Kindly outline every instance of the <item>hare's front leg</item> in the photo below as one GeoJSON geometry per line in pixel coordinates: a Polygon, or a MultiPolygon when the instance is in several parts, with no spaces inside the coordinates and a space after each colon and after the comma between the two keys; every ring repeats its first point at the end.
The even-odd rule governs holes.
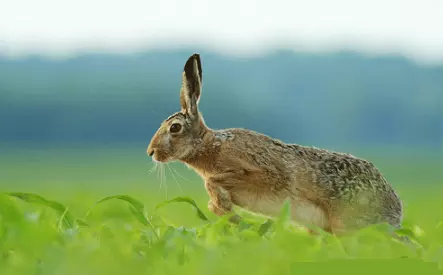
{"type": "Polygon", "coordinates": [[[242,218],[238,215],[233,213],[233,204],[229,192],[222,187],[213,182],[209,180],[205,182],[205,187],[210,197],[208,204],[208,209],[212,212],[218,216],[222,216],[228,214],[233,214],[229,220],[234,223],[238,224],[242,218]]]}

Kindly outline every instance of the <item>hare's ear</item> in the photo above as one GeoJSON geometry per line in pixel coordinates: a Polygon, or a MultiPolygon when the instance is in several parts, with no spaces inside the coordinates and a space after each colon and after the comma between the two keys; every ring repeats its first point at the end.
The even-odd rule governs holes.
{"type": "Polygon", "coordinates": [[[182,85],[180,95],[180,101],[183,113],[187,113],[192,117],[198,117],[198,103],[200,98],[202,87],[202,72],[200,56],[199,54],[193,54],[186,62],[182,76],[182,85]]]}

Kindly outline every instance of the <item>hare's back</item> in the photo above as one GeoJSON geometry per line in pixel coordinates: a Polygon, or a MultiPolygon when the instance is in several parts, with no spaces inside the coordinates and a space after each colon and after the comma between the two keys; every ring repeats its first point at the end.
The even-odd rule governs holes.
{"type": "Polygon", "coordinates": [[[380,193],[388,192],[391,188],[387,181],[373,163],[363,159],[357,158],[349,154],[340,153],[327,151],[322,149],[312,148],[307,157],[310,158],[309,164],[312,168],[314,181],[330,192],[330,197],[346,197],[351,196],[357,192],[362,191],[376,193],[380,193]]]}

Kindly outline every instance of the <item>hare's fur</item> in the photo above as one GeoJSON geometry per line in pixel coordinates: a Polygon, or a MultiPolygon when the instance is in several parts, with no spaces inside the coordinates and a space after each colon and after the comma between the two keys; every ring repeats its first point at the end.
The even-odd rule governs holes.
{"type": "MultiPolygon", "coordinates": [[[[183,74],[183,83],[181,93],[182,110],[166,119],[153,137],[148,148],[148,154],[153,155],[155,160],[164,162],[178,160],[193,168],[204,180],[206,189],[210,197],[208,208],[217,215],[231,214],[235,205],[256,213],[272,216],[278,215],[285,200],[291,200],[292,215],[295,222],[308,226],[313,225],[336,234],[378,223],[387,223],[399,228],[402,218],[402,203],[393,189],[373,164],[365,160],[346,154],[293,144],[288,144],[265,135],[246,129],[234,129],[214,130],[207,127],[197,108],[202,86],[202,75],[200,57],[195,53],[187,61],[183,74]],[[172,124],[181,124],[181,132],[173,133],[169,130],[172,124]]],[[[241,218],[234,214],[231,220],[237,221],[241,218]]]]}

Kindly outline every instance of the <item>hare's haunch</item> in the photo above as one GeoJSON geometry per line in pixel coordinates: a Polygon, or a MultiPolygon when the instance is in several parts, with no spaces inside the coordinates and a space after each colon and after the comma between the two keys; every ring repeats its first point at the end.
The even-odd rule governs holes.
{"type": "MultiPolygon", "coordinates": [[[[165,120],[152,138],[147,151],[156,161],[165,162],[178,160],[192,167],[204,180],[206,189],[210,197],[208,208],[217,215],[233,214],[233,206],[236,205],[253,212],[273,217],[278,214],[285,200],[289,199],[291,203],[293,220],[305,226],[313,225],[336,234],[378,223],[387,223],[399,228],[402,218],[402,203],[393,189],[375,166],[370,162],[346,154],[293,144],[287,144],[262,134],[246,129],[232,129],[214,130],[207,127],[198,109],[198,105],[202,90],[202,69],[200,55],[194,54],[186,62],[182,76],[182,85],[180,95],[181,111],[172,115],[165,120]]],[[[237,221],[241,218],[234,214],[232,220],[237,221]]]]}

